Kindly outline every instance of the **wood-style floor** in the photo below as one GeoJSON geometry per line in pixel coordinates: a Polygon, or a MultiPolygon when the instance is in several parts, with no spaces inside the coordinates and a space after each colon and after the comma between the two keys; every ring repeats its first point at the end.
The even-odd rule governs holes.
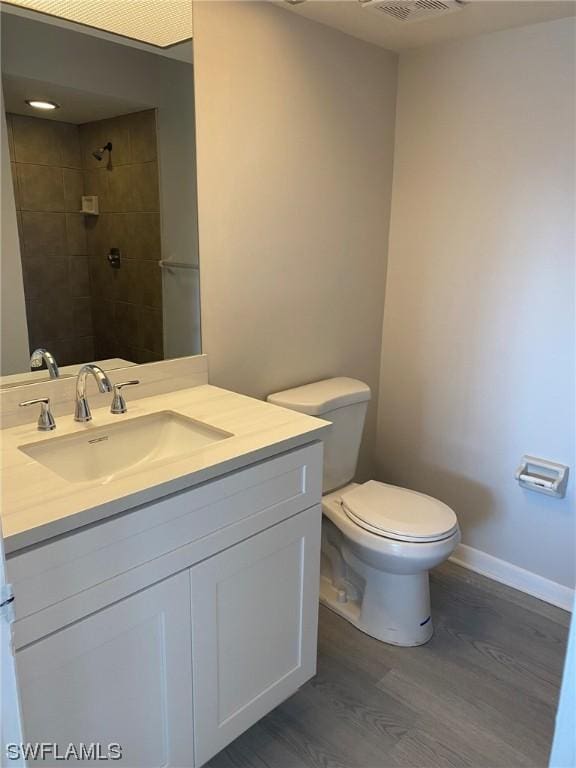
{"type": "Polygon", "coordinates": [[[399,648],[382,644],[368,637],[325,608],[320,611],[318,674],[293,696],[210,761],[209,768],[431,768],[448,766],[452,768],[543,768],[547,766],[570,614],[449,563],[432,572],[431,587],[435,633],[429,644],[416,648],[399,648]]]}

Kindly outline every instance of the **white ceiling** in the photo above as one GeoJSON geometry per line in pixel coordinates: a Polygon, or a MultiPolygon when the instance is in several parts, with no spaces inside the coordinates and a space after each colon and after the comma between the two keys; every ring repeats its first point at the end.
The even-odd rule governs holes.
{"type": "Polygon", "coordinates": [[[3,0],[4,3],[24,8],[55,17],[67,19],[92,28],[105,30],[121,36],[162,47],[167,47],[192,38],[192,0],[138,0],[138,2],[120,2],[116,0],[98,0],[98,2],[79,2],[79,0],[3,0]]]}
{"type": "Polygon", "coordinates": [[[16,5],[12,5],[4,0],[0,0],[0,6],[3,13],[19,16],[38,22],[71,30],[103,39],[119,44],[140,49],[157,55],[182,61],[188,63],[193,63],[193,54],[192,41],[189,40],[164,48],[148,44],[139,40],[133,39],[92,27],[76,23],[60,17],[50,15],[16,5]]]}
{"type": "Polygon", "coordinates": [[[576,15],[576,3],[572,0],[473,0],[457,11],[435,18],[403,23],[389,17],[379,11],[362,6],[358,0],[309,0],[294,6],[281,0],[277,4],[288,11],[335,28],[368,42],[396,51],[439,43],[484,33],[533,24],[576,15]]]}
{"type": "Polygon", "coordinates": [[[14,76],[5,75],[1,78],[6,112],[71,123],[80,124],[104,119],[147,109],[154,105],[138,103],[124,99],[120,99],[92,92],[81,91],[51,83],[14,76]],[[36,99],[53,101],[60,105],[59,109],[52,111],[40,111],[31,107],[25,103],[27,99],[36,99]]]}

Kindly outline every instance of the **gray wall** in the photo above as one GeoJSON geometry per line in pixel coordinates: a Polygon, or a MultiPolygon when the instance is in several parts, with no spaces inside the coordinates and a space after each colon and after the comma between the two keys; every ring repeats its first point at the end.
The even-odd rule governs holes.
{"type": "MultiPolygon", "coordinates": [[[[195,70],[203,341],[214,383],[258,398],[287,387],[335,375],[349,375],[365,380],[377,392],[392,169],[393,132],[396,88],[396,55],[262,2],[195,4],[195,70]]],[[[365,446],[364,474],[369,470],[375,419],[375,407],[371,409],[365,446]]]]}
{"type": "Polygon", "coordinates": [[[562,20],[474,38],[401,55],[393,201],[385,311],[378,432],[379,477],[435,495],[452,506],[459,516],[466,544],[559,583],[573,588],[575,554],[574,477],[565,501],[519,489],[513,474],[524,452],[575,466],[574,425],[574,286],[574,138],[575,134],[574,21],[562,20]]]}
{"type": "Polygon", "coordinates": [[[25,306],[22,269],[13,184],[10,161],[7,127],[3,101],[1,101],[1,126],[1,215],[0,301],[0,329],[10,329],[2,331],[0,342],[0,375],[7,375],[21,372],[29,369],[28,333],[25,306]]]}

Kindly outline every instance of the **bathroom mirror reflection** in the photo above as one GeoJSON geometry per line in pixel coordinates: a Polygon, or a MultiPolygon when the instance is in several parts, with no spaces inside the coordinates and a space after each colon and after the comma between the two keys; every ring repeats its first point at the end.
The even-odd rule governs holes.
{"type": "Polygon", "coordinates": [[[15,234],[10,248],[2,248],[3,301],[1,387],[14,386],[55,375],[73,375],[81,363],[102,360],[105,369],[200,353],[199,271],[197,238],[192,40],[163,50],[30,12],[17,11],[2,4],[2,65],[3,115],[2,140],[3,228],[15,234]],[[48,350],[51,355],[31,355],[38,349],[48,350]]]}

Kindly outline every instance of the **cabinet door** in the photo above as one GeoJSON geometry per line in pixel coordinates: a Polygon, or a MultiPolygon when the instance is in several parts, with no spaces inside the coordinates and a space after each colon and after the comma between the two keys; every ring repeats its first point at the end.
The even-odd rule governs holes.
{"type": "Polygon", "coordinates": [[[201,765],[296,690],[316,672],[316,661],[321,509],[317,505],[191,568],[195,743],[196,765],[201,765]]]}
{"type": "MultiPolygon", "coordinates": [[[[21,689],[24,735],[27,742],[57,743],[60,753],[64,753],[68,745],[100,743],[105,755],[109,744],[119,743],[123,758],[116,763],[130,768],[193,767],[192,681],[191,676],[189,572],[184,571],[119,602],[18,651],[17,664],[21,689]]],[[[50,757],[42,765],[63,764],[50,757]]],[[[79,764],[92,764],[91,759],[79,764]]]]}

